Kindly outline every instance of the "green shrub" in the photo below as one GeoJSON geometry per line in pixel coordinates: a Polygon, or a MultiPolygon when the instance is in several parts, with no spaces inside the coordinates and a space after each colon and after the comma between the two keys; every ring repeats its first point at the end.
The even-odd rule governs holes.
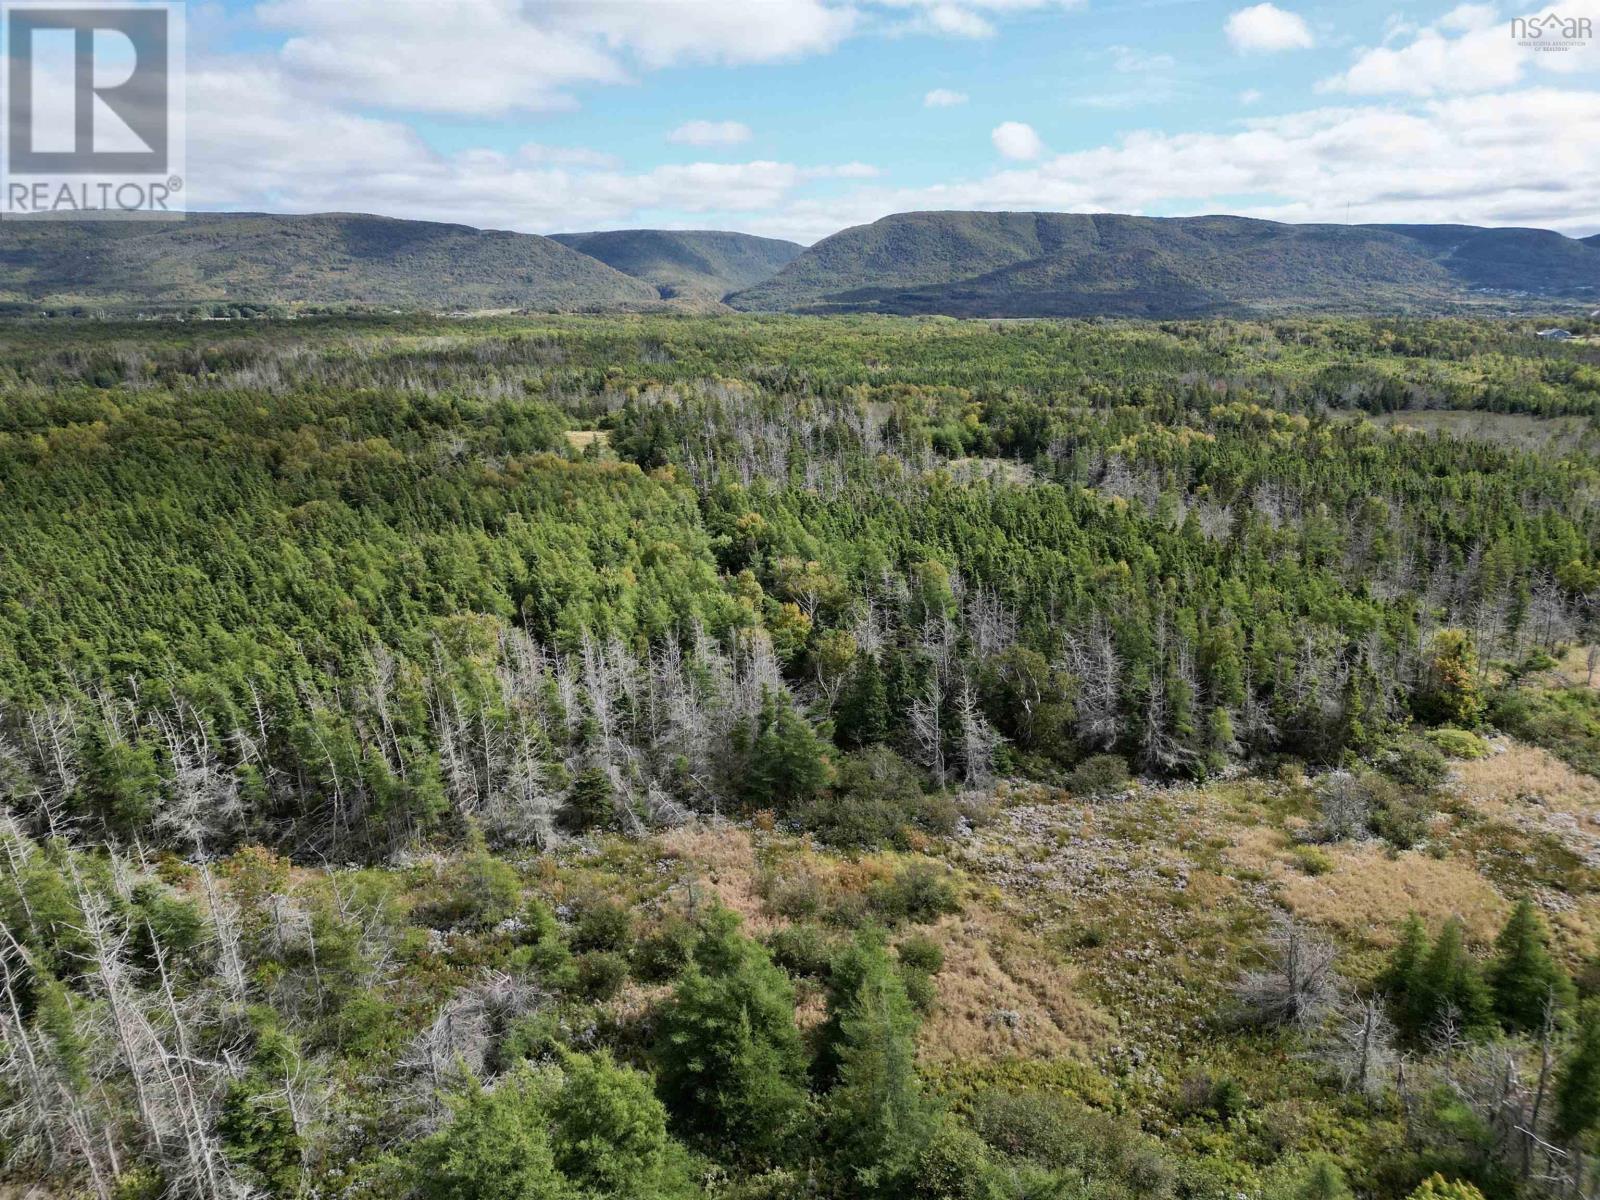
{"type": "Polygon", "coordinates": [[[1067,776],[1066,786],[1075,796],[1088,797],[1101,796],[1125,790],[1131,780],[1127,761],[1118,755],[1108,754],[1097,754],[1086,759],[1075,767],[1067,776]]]}
{"type": "Polygon", "coordinates": [[[832,960],[838,950],[837,939],[831,936],[820,926],[813,924],[801,924],[778,930],[767,937],[767,945],[774,961],[792,976],[826,979],[831,969],[832,960]]]}
{"type": "Polygon", "coordinates": [[[1233,1077],[1223,1076],[1215,1081],[1210,1089],[1209,1102],[1211,1111],[1221,1120],[1229,1120],[1242,1114],[1248,1106],[1249,1100],[1242,1086],[1233,1077]]]}
{"type": "Polygon", "coordinates": [[[1451,727],[1441,727],[1427,732],[1424,736],[1448,758],[1472,761],[1485,757],[1488,752],[1488,744],[1482,736],[1472,732],[1451,727]]]}
{"type": "Polygon", "coordinates": [[[558,991],[572,987],[576,981],[576,969],[559,921],[543,901],[535,897],[525,906],[516,936],[520,944],[513,956],[513,964],[535,974],[543,986],[558,991]]]}
{"type": "Polygon", "coordinates": [[[1122,1196],[1152,1200],[1173,1194],[1177,1176],[1172,1162],[1162,1149],[1123,1118],[1112,1117],[1050,1092],[982,1092],[973,1103],[972,1126],[989,1146],[1010,1157],[1028,1160],[1082,1180],[1084,1196],[1122,1196]]]}
{"type": "Polygon", "coordinates": [[[901,974],[902,983],[907,997],[918,1016],[926,1017],[932,1013],[937,1001],[937,985],[931,976],[917,971],[903,970],[901,974]]]}
{"type": "Polygon", "coordinates": [[[616,997],[628,976],[628,961],[620,954],[613,951],[592,951],[577,957],[576,963],[577,974],[576,983],[579,993],[590,1000],[603,1001],[616,997]]]}
{"type": "Polygon", "coordinates": [[[959,911],[960,907],[951,873],[930,862],[918,861],[904,866],[892,878],[877,885],[870,891],[869,902],[873,909],[890,922],[926,923],[946,914],[959,911]]]}
{"type": "Polygon", "coordinates": [[[557,1167],[588,1196],[612,1196],[653,1200],[686,1193],[683,1163],[668,1135],[665,1109],[656,1097],[650,1079],[636,1070],[615,1064],[606,1052],[568,1057],[564,1064],[565,1081],[551,1108],[552,1146],[557,1167]]]}
{"type": "Polygon", "coordinates": [[[952,1119],[946,1118],[940,1125],[919,1159],[916,1174],[917,1195],[928,1200],[999,1200],[1002,1193],[992,1177],[994,1167],[988,1146],[976,1133],[952,1119]]]}
{"type": "Polygon", "coordinates": [[[623,953],[629,948],[632,938],[632,917],[627,908],[618,901],[610,899],[592,899],[580,904],[570,939],[571,948],[579,953],[595,951],[623,953]]]}
{"type": "Polygon", "coordinates": [[[593,1014],[586,1008],[581,1008],[575,1013],[565,1005],[542,1008],[513,1022],[501,1043],[499,1053],[500,1065],[505,1068],[524,1061],[536,1063],[558,1060],[572,1045],[572,1028],[588,1024],[593,1014]]]}
{"type": "Polygon", "coordinates": [[[457,928],[484,929],[498,924],[512,915],[520,898],[521,887],[518,875],[512,867],[489,853],[481,832],[474,828],[470,833],[466,851],[446,866],[438,881],[434,900],[419,907],[419,913],[435,928],[457,928]]]}
{"type": "Polygon", "coordinates": [[[674,980],[690,962],[698,933],[693,924],[681,916],[671,915],[647,936],[639,939],[634,948],[633,959],[635,975],[643,981],[656,983],[674,980]]]}
{"type": "Polygon", "coordinates": [[[547,1120],[551,1082],[524,1073],[505,1081],[492,1091],[476,1090],[452,1101],[453,1119],[446,1127],[417,1143],[413,1156],[417,1194],[423,1200],[578,1200],[577,1192],[556,1167],[547,1120]]]}
{"type": "Polygon", "coordinates": [[[943,968],[945,955],[941,947],[929,937],[919,934],[913,934],[902,941],[898,947],[897,954],[902,967],[908,970],[928,975],[935,975],[943,968]]]}
{"type": "Polygon", "coordinates": [[[1370,828],[1374,834],[1400,850],[1412,849],[1426,839],[1429,831],[1428,822],[1436,809],[1425,799],[1417,796],[1391,793],[1380,800],[1373,808],[1370,819],[1370,828]]]}
{"type": "Polygon", "coordinates": [[[891,845],[905,847],[913,830],[936,836],[950,836],[958,826],[959,814],[954,801],[945,794],[924,795],[920,774],[886,746],[877,745],[847,756],[839,767],[835,788],[805,808],[801,823],[825,843],[846,849],[867,850],[891,845]]]}
{"type": "Polygon", "coordinates": [[[1444,754],[1436,744],[1422,738],[1412,737],[1401,740],[1379,756],[1378,762],[1384,772],[1399,783],[1415,788],[1432,789],[1441,785],[1448,778],[1449,766],[1444,754]]]}
{"type": "Polygon", "coordinates": [[[1308,845],[1296,847],[1293,852],[1295,863],[1304,874],[1311,876],[1320,876],[1330,873],[1334,867],[1333,859],[1324,851],[1317,847],[1308,845]]]}

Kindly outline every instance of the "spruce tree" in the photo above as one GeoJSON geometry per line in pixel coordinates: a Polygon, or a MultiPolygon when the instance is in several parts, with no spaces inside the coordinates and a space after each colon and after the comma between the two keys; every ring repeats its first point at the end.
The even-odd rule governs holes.
{"type": "Polygon", "coordinates": [[[843,747],[862,748],[884,741],[890,732],[888,698],[883,671],[874,655],[862,655],[837,710],[838,741],[843,747]]]}
{"type": "Polygon", "coordinates": [[[661,1018],[656,1048],[661,1094],[684,1129],[749,1158],[769,1159],[778,1154],[790,1139],[804,1111],[804,1051],[794,1016],[794,988],[761,946],[740,934],[736,915],[722,908],[709,913],[689,966],[683,972],[661,1018]]]}
{"type": "Polygon", "coordinates": [[[901,1197],[937,1127],[936,1111],[922,1092],[915,1065],[915,1033],[919,1021],[882,941],[874,939],[863,946],[861,978],[838,1015],[838,1079],[828,1096],[828,1124],[837,1162],[846,1172],[854,1191],[864,1196],[901,1197]]]}
{"type": "Polygon", "coordinates": [[[1497,956],[1488,974],[1495,1015],[1507,1030],[1513,1032],[1530,1032],[1543,1026],[1547,1003],[1567,1008],[1573,1000],[1574,988],[1569,978],[1549,953],[1545,923],[1528,898],[1524,898],[1517,905],[1497,939],[1497,956]]]}
{"type": "Polygon", "coordinates": [[[1577,1025],[1577,1036],[1559,1071],[1556,1087],[1555,1131],[1564,1142],[1572,1143],[1600,1127],[1600,1001],[1590,1000],[1581,1009],[1577,1025]]]}
{"type": "Polygon", "coordinates": [[[1420,976],[1422,967],[1430,952],[1430,945],[1425,926],[1417,914],[1412,911],[1403,926],[1399,941],[1377,982],[1378,989],[1389,998],[1392,1019],[1402,1035],[1415,1041],[1424,1031],[1427,1019],[1420,997],[1420,976]]]}
{"type": "Polygon", "coordinates": [[[1294,1194],[1296,1200],[1351,1200],[1353,1194],[1340,1167],[1330,1157],[1318,1156],[1312,1162],[1303,1175],[1294,1194]]]}
{"type": "Polygon", "coordinates": [[[786,703],[769,698],[759,719],[759,732],[753,744],[746,785],[746,794],[752,804],[787,812],[812,801],[832,782],[833,768],[828,758],[826,745],[809,722],[786,703]]]}
{"type": "Polygon", "coordinates": [[[1419,973],[1417,993],[1422,1032],[1437,1031],[1446,1020],[1453,1020],[1461,1033],[1465,1035],[1481,1034],[1492,1022],[1492,999],[1478,967],[1465,948],[1463,926],[1459,918],[1453,917],[1447,921],[1419,973]]]}

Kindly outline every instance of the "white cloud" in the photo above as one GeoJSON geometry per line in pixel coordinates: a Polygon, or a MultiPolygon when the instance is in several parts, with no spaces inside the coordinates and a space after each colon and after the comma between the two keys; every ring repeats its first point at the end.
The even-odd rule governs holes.
{"type": "Polygon", "coordinates": [[[855,162],[809,167],[769,160],[668,165],[627,173],[609,156],[579,148],[527,145],[511,155],[481,148],[448,155],[435,152],[403,122],[353,115],[301,95],[294,81],[270,63],[213,63],[189,74],[188,87],[194,114],[190,121],[188,199],[196,207],[290,212],[359,211],[537,232],[630,223],[642,213],[703,215],[703,222],[723,226],[789,204],[810,185],[823,180],[866,180],[878,174],[871,165],[855,162]],[[249,105],[236,103],[242,93],[252,97],[249,105]]]}
{"type": "Polygon", "coordinates": [[[1044,144],[1034,129],[1026,123],[1007,121],[992,130],[991,139],[996,149],[1005,158],[1022,161],[1036,159],[1044,153],[1044,144]]]}
{"type": "Polygon", "coordinates": [[[994,36],[997,31],[990,21],[971,9],[954,4],[938,4],[927,8],[922,19],[930,31],[965,38],[985,38],[994,36]]]}
{"type": "Polygon", "coordinates": [[[1033,11],[1060,10],[1082,7],[1089,0],[867,0],[878,7],[908,14],[907,19],[890,27],[891,32],[924,33],[974,39],[991,38],[997,32],[995,21],[1006,16],[1033,11]]]}
{"type": "Polygon", "coordinates": [[[267,0],[255,12],[262,25],[285,34],[280,60],[297,80],[324,98],[405,111],[491,116],[519,110],[549,110],[573,107],[572,86],[626,83],[637,68],[651,69],[692,62],[743,64],[777,61],[831,50],[855,29],[859,13],[853,5],[822,0],[762,0],[757,20],[747,0],[548,0],[532,5],[516,0],[267,0]]]}
{"type": "Polygon", "coordinates": [[[1246,106],[1252,106],[1258,103],[1264,98],[1262,91],[1255,89],[1246,89],[1238,94],[1237,98],[1239,103],[1246,106]]]}
{"type": "Polygon", "coordinates": [[[1229,40],[1239,52],[1272,52],[1310,48],[1316,43],[1308,23],[1298,14],[1280,8],[1268,1],[1236,11],[1229,16],[1224,28],[1229,40]]]}
{"type": "Polygon", "coordinates": [[[571,97],[563,89],[576,84],[624,82],[628,72],[604,48],[568,29],[529,23],[516,0],[456,0],[447,8],[433,0],[270,0],[256,9],[259,21],[288,35],[279,55],[284,66],[303,88],[327,98],[422,112],[496,115],[515,110],[546,110],[572,106],[571,97]]]}
{"type": "Polygon", "coordinates": [[[1148,53],[1126,45],[1117,45],[1109,48],[1112,66],[1114,70],[1120,73],[1156,73],[1170,70],[1176,66],[1176,60],[1170,55],[1162,53],[1148,53]]]}
{"type": "Polygon", "coordinates": [[[686,62],[761,63],[831,50],[855,29],[859,14],[853,5],[822,0],[761,0],[756,6],[745,0],[542,0],[528,9],[554,25],[602,37],[609,46],[625,48],[647,66],[662,67],[686,62]]]}
{"type": "Polygon", "coordinates": [[[1411,111],[1381,106],[1333,107],[1253,120],[1227,132],[1170,134],[1154,131],[1135,132],[1114,143],[993,172],[985,177],[916,189],[864,188],[842,199],[797,197],[780,212],[756,215],[744,228],[809,240],[895,212],[931,209],[1036,210],[1180,215],[1225,212],[1296,222],[1395,222],[1536,226],[1582,235],[1600,232],[1600,158],[1589,149],[1600,142],[1600,92],[1545,89],[1433,100],[1411,111]],[[1562,128],[1562,137],[1541,140],[1539,155],[1528,154],[1528,129],[1562,128]]]}
{"type": "Polygon", "coordinates": [[[883,174],[878,167],[863,162],[851,162],[838,165],[811,169],[808,173],[811,178],[861,179],[877,178],[883,174]]]}
{"type": "Polygon", "coordinates": [[[1493,4],[1464,3],[1445,15],[1438,24],[1443,28],[1456,31],[1468,31],[1487,28],[1495,24],[1499,19],[1498,9],[1493,4]]]}
{"type": "MultiPolygon", "coordinates": [[[[1586,44],[1561,52],[1543,52],[1524,45],[1515,37],[1510,21],[1500,21],[1493,7],[1467,3],[1450,12],[1436,25],[1414,30],[1408,42],[1362,50],[1348,70],[1319,84],[1323,90],[1372,95],[1401,94],[1420,96],[1493,90],[1516,85],[1533,73],[1571,74],[1600,67],[1600,43],[1591,38],[1586,44]]],[[[1600,19],[1600,0],[1571,0],[1528,15],[1600,19]]]]}
{"type": "Polygon", "coordinates": [[[615,155],[583,147],[570,147],[552,146],[539,143],[526,143],[518,148],[517,155],[520,160],[527,163],[590,167],[619,167],[622,161],[615,155]]]}
{"type": "Polygon", "coordinates": [[[966,93],[942,88],[937,88],[927,92],[923,99],[923,106],[930,108],[944,108],[958,106],[967,103],[969,98],[966,93]]]}
{"type": "Polygon", "coordinates": [[[668,142],[696,146],[736,145],[751,140],[752,132],[748,125],[735,121],[692,120],[679,126],[668,134],[668,142]]]}

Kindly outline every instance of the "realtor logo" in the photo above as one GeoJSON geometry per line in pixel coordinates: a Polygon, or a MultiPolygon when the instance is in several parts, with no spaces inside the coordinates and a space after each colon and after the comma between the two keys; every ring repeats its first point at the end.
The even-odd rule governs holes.
{"type": "Polygon", "coordinates": [[[4,32],[4,178],[0,185],[0,215],[78,218],[182,216],[183,181],[183,9],[180,0],[111,0],[91,5],[50,0],[0,0],[4,32]]]}

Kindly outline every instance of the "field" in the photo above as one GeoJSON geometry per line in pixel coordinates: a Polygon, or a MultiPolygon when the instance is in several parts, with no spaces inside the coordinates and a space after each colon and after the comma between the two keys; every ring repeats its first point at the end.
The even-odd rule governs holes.
{"type": "Polygon", "coordinates": [[[1407,1197],[1437,1173],[1435,1196],[1588,1196],[1600,1123],[1600,468],[1600,349],[1542,342],[1514,321],[1025,322],[647,314],[627,317],[327,317],[219,322],[13,321],[0,337],[0,1186],[119,1200],[163,1196],[509,1198],[1190,1198],[1407,1197]]]}

